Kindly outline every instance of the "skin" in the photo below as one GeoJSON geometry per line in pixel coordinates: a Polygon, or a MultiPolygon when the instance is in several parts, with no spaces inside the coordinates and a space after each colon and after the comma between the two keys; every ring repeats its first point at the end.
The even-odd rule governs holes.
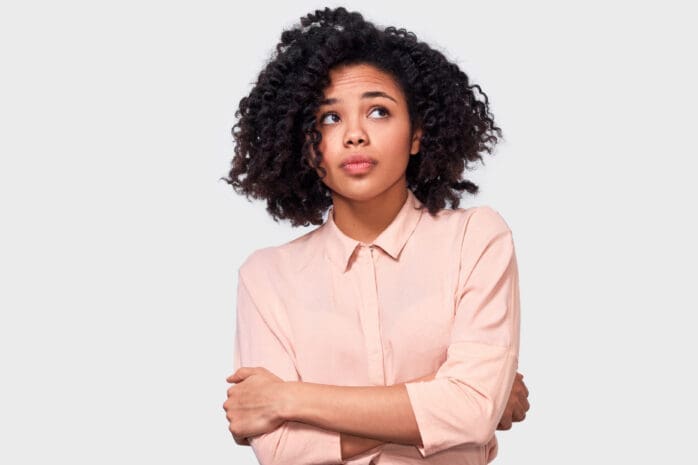
{"type": "Polygon", "coordinates": [[[330,86],[324,90],[325,98],[337,100],[331,104],[321,106],[317,115],[322,141],[319,147],[324,157],[320,165],[328,171],[323,181],[332,192],[334,220],[339,228],[348,236],[366,243],[372,242],[390,223],[407,199],[406,170],[410,156],[418,153],[422,131],[419,127],[410,133],[410,121],[405,96],[400,86],[387,74],[369,65],[361,64],[341,67],[330,71],[330,86]],[[343,159],[352,154],[363,154],[375,159],[377,163],[370,172],[360,175],[349,175],[340,166],[343,159]],[[364,92],[381,92],[387,95],[362,98],[364,92]]]}
{"type": "MultiPolygon", "coordinates": [[[[273,431],[286,421],[299,421],[332,431],[340,432],[342,459],[347,459],[386,443],[396,443],[408,445],[423,445],[403,383],[391,386],[351,387],[299,382],[286,382],[262,367],[243,367],[227,378],[228,382],[238,384],[228,389],[228,397],[223,406],[230,424],[229,428],[238,444],[248,444],[247,438],[273,431]]],[[[528,391],[522,381],[523,376],[517,373],[513,388],[498,429],[510,429],[512,421],[522,421],[529,407],[527,399],[528,391]]],[[[416,380],[433,380],[434,373],[416,380]]]]}
{"type": "MultiPolygon", "coordinates": [[[[407,199],[406,168],[410,157],[419,151],[420,127],[411,131],[406,99],[400,86],[387,74],[370,65],[360,64],[335,68],[330,73],[331,84],[323,91],[327,104],[321,106],[316,116],[322,141],[319,147],[323,154],[321,165],[328,171],[323,181],[332,192],[334,220],[345,235],[370,244],[391,222],[407,199]],[[367,155],[378,162],[370,172],[359,175],[348,174],[340,166],[345,157],[352,154],[367,155]]],[[[223,406],[230,424],[230,430],[238,444],[249,444],[245,438],[272,431],[287,421],[299,421],[341,433],[342,458],[347,459],[388,442],[409,445],[422,445],[421,439],[404,383],[388,386],[352,387],[299,382],[285,382],[263,367],[242,367],[226,380],[236,384],[228,389],[228,397],[223,406]]],[[[510,429],[513,421],[522,421],[528,409],[528,391],[522,380],[523,376],[517,373],[508,403],[497,429],[510,429]]],[[[433,373],[412,381],[425,381],[435,378],[433,373]]]]}

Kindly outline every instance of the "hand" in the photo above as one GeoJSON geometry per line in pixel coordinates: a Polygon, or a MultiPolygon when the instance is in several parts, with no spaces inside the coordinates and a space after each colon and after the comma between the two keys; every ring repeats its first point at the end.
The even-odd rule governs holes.
{"type": "Polygon", "coordinates": [[[249,445],[247,438],[273,431],[285,421],[281,414],[283,403],[282,389],[285,385],[284,381],[263,367],[242,367],[225,380],[230,383],[237,383],[227,390],[227,399],[223,405],[228,420],[230,424],[229,429],[237,443],[241,445],[249,445]]]}
{"type": "Polygon", "coordinates": [[[497,427],[498,430],[509,430],[512,426],[512,422],[518,422],[523,421],[530,406],[527,398],[529,393],[527,388],[523,382],[523,375],[517,372],[515,378],[513,385],[508,401],[501,419],[497,427]]]}

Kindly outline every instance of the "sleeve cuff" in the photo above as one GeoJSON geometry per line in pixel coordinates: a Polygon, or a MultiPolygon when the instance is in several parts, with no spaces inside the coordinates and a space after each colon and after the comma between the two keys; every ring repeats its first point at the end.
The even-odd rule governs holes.
{"type": "Polygon", "coordinates": [[[311,465],[337,465],[342,464],[341,447],[341,437],[340,433],[323,429],[304,423],[288,421],[274,431],[250,438],[249,442],[257,458],[261,465],[291,464],[300,463],[311,465]]]}
{"type": "Polygon", "coordinates": [[[517,366],[517,355],[510,348],[472,343],[462,343],[472,355],[471,362],[457,370],[445,366],[434,380],[404,383],[407,391],[422,441],[422,446],[415,446],[424,458],[444,450],[463,444],[471,444],[484,445],[490,441],[496,427],[497,421],[506,402],[517,366]],[[455,371],[462,373],[456,376],[455,371]]]}
{"type": "MultiPolygon", "coordinates": [[[[429,413],[425,411],[425,405],[429,405],[425,400],[428,396],[428,392],[425,387],[426,381],[416,382],[406,383],[405,385],[410,401],[420,434],[422,441],[422,446],[417,445],[415,446],[424,458],[446,448],[446,444],[438,439],[446,437],[446,435],[439,435],[432,426],[428,424],[429,413]]],[[[436,379],[428,382],[433,384],[436,379]]]]}

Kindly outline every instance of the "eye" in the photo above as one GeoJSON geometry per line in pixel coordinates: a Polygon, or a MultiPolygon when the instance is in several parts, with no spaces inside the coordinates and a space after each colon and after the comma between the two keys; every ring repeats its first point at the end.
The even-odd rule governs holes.
{"type": "Polygon", "coordinates": [[[339,118],[339,116],[335,113],[324,113],[320,118],[320,123],[324,125],[330,125],[336,123],[339,118]],[[333,118],[337,118],[334,120],[333,122],[333,118]]]}
{"type": "Polygon", "coordinates": [[[388,117],[390,114],[388,110],[386,108],[382,107],[375,107],[375,108],[371,110],[370,114],[373,114],[377,112],[381,113],[383,114],[378,116],[378,119],[382,119],[388,117]]]}

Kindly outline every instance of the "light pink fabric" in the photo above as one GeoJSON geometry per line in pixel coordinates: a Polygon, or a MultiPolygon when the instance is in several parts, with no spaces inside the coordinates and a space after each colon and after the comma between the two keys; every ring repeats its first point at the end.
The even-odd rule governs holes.
{"type": "Polygon", "coordinates": [[[334,223],[331,208],[325,224],[286,244],[254,251],[239,269],[234,369],[244,366],[263,366],[285,380],[352,386],[378,386],[398,384],[438,371],[435,380],[405,384],[423,442],[423,447],[386,444],[342,463],[339,433],[296,422],[287,422],[272,432],[252,438],[251,445],[261,464],[434,464],[483,465],[493,460],[497,452],[495,430],[509,395],[518,364],[519,340],[519,295],[517,263],[511,229],[500,215],[489,206],[441,210],[432,217],[410,190],[407,201],[391,224],[369,245],[347,237],[334,223]]]}

